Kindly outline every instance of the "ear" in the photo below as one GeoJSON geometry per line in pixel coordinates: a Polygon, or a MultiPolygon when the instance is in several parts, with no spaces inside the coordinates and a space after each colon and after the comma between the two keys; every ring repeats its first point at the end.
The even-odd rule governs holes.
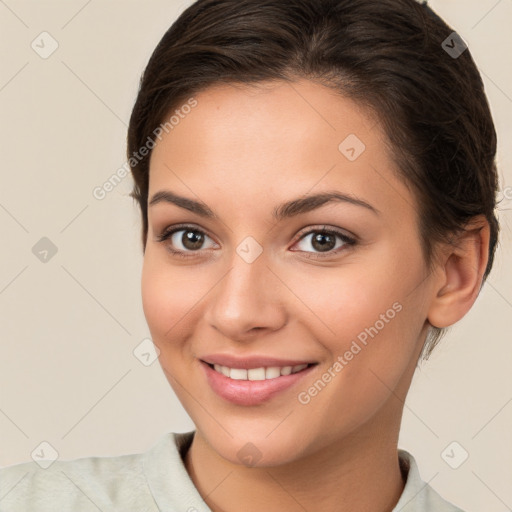
{"type": "Polygon", "coordinates": [[[434,297],[430,305],[427,318],[431,325],[441,328],[450,326],[457,322],[467,313],[474,303],[480,291],[488,260],[490,229],[489,224],[484,216],[479,215],[475,217],[468,223],[464,232],[459,235],[451,242],[443,245],[441,249],[437,272],[439,277],[435,281],[434,297]]]}

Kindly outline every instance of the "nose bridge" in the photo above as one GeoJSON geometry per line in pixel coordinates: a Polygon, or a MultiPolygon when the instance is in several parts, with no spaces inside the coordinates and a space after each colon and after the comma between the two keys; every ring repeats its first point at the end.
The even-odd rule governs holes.
{"type": "Polygon", "coordinates": [[[217,285],[211,297],[206,315],[209,323],[226,336],[234,340],[242,338],[255,328],[272,330],[276,330],[286,322],[286,314],[283,301],[282,286],[269,267],[269,262],[261,247],[256,245],[254,240],[246,239],[236,248],[230,261],[230,269],[217,285]]]}

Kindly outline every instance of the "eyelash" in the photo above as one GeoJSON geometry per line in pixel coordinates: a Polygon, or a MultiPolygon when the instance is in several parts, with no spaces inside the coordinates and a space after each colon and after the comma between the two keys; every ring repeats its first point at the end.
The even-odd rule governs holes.
{"type": "MultiPolygon", "coordinates": [[[[293,251],[296,252],[304,252],[307,259],[320,259],[336,255],[341,251],[345,250],[347,246],[356,246],[357,240],[336,229],[332,228],[326,229],[325,226],[321,228],[313,228],[303,233],[294,244],[299,242],[309,235],[316,233],[320,233],[326,235],[334,235],[339,237],[345,245],[335,250],[326,251],[325,253],[304,251],[293,251]]],[[[163,231],[157,238],[157,242],[162,243],[166,242],[174,233],[181,231],[190,231],[212,238],[203,230],[191,225],[177,225],[163,231]]],[[[175,256],[185,259],[197,256],[202,250],[192,251],[183,251],[177,250],[168,245],[167,249],[175,256]]]]}

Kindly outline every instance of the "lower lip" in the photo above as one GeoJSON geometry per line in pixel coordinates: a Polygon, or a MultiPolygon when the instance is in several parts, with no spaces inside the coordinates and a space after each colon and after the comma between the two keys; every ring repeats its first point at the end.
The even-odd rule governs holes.
{"type": "Polygon", "coordinates": [[[267,401],[275,395],[288,389],[299,382],[306,376],[310,374],[315,365],[312,365],[302,371],[292,374],[271,379],[258,381],[240,380],[234,380],[216,371],[207,364],[203,362],[200,363],[204,369],[208,381],[213,391],[226,400],[237,405],[251,406],[261,404],[267,401]]]}

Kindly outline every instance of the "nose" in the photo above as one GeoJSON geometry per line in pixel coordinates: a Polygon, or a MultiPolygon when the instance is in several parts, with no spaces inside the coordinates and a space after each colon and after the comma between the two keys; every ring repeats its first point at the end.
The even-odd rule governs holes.
{"type": "Polygon", "coordinates": [[[287,314],[285,306],[286,294],[286,288],[268,264],[266,258],[262,255],[253,262],[249,264],[235,253],[231,263],[231,268],[210,293],[210,298],[205,313],[205,319],[209,325],[231,340],[243,342],[253,339],[256,335],[275,331],[287,324],[287,314]]]}

